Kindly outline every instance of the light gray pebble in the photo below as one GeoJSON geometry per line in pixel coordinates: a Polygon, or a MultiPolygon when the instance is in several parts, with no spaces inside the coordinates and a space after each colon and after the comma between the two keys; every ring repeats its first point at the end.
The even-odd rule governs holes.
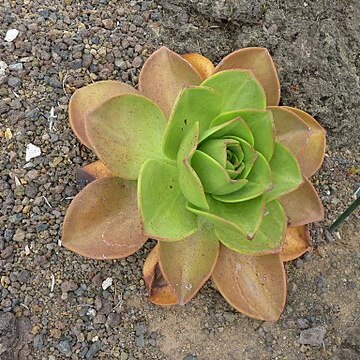
{"type": "Polygon", "coordinates": [[[15,88],[20,87],[22,83],[21,79],[16,77],[9,77],[7,82],[10,87],[15,88]]]}
{"type": "Polygon", "coordinates": [[[299,339],[299,343],[305,345],[309,345],[318,346],[323,345],[326,332],[326,328],[321,326],[320,326],[312,328],[301,331],[299,339]]]}
{"type": "Polygon", "coordinates": [[[70,344],[68,340],[63,340],[59,342],[56,347],[60,352],[66,355],[70,355],[71,353],[71,348],[70,344]]]}
{"type": "Polygon", "coordinates": [[[22,71],[23,69],[23,63],[14,63],[9,65],[9,70],[14,71],[22,71]]]}
{"type": "Polygon", "coordinates": [[[44,335],[42,334],[38,334],[34,337],[33,344],[34,348],[40,350],[44,347],[44,335]]]}

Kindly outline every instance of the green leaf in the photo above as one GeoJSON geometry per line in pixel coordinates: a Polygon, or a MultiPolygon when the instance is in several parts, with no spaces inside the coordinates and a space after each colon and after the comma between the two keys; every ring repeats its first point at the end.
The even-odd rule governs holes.
{"type": "Polygon", "coordinates": [[[245,109],[257,109],[261,110],[265,109],[266,101],[264,90],[254,76],[249,71],[243,70],[226,70],[217,73],[205,80],[200,86],[205,86],[210,87],[216,90],[221,94],[222,100],[222,107],[221,112],[245,109]]]}
{"type": "Polygon", "coordinates": [[[234,111],[223,113],[211,121],[210,127],[217,126],[223,123],[239,117],[243,119],[249,130],[248,131],[252,139],[247,138],[243,134],[242,138],[250,144],[254,146],[254,148],[264,156],[267,161],[269,162],[273,153],[275,144],[274,125],[271,112],[270,111],[252,110],[237,110],[239,111],[234,111]]]}
{"type": "Polygon", "coordinates": [[[244,186],[245,182],[241,179],[237,180],[232,180],[226,170],[215,160],[208,155],[196,149],[191,161],[191,165],[200,179],[206,193],[210,193],[217,194],[222,194],[230,192],[235,191],[244,186]]]}
{"type": "MultiPolygon", "coordinates": [[[[210,129],[217,126],[227,123],[232,120],[237,119],[239,120],[242,126],[241,133],[238,129],[237,131],[237,135],[236,136],[241,138],[249,143],[249,144],[254,145],[254,138],[250,128],[242,118],[240,117],[241,111],[233,111],[231,112],[225,112],[219,115],[212,120],[209,127],[210,129]]],[[[233,133],[229,133],[226,135],[236,135],[233,133]]]]}
{"type": "Polygon", "coordinates": [[[195,87],[191,88],[188,88],[182,91],[177,100],[166,129],[163,145],[163,150],[165,155],[172,159],[176,159],[177,153],[182,139],[189,129],[197,122],[199,123],[200,134],[209,127],[210,121],[220,113],[221,100],[213,89],[204,87],[195,87]]]}
{"type": "MultiPolygon", "coordinates": [[[[198,150],[199,150],[213,158],[216,161],[223,167],[227,166],[226,165],[226,150],[228,143],[229,145],[229,140],[225,139],[213,139],[205,142],[199,146],[198,150]]],[[[231,140],[235,143],[237,141],[231,140]]]]}
{"type": "Polygon", "coordinates": [[[139,175],[138,188],[138,202],[142,219],[144,224],[144,230],[148,236],[158,240],[171,241],[179,240],[187,237],[193,234],[197,229],[197,217],[186,209],[186,200],[182,193],[178,183],[176,167],[168,162],[150,159],[142,167],[139,175]]]}
{"type": "Polygon", "coordinates": [[[272,181],[273,184],[271,190],[265,193],[265,197],[266,203],[273,200],[296,189],[302,182],[302,177],[300,169],[297,161],[290,151],[283,145],[279,143],[276,143],[274,153],[271,160],[269,164],[271,169],[272,181]]]}
{"type": "Polygon", "coordinates": [[[219,249],[219,242],[214,232],[213,224],[207,223],[202,226],[196,233],[189,237],[180,241],[174,243],[162,242],[159,243],[160,258],[160,264],[163,275],[172,288],[177,298],[180,305],[185,304],[193,298],[211,274],[217,260],[219,249]]]}
{"type": "Polygon", "coordinates": [[[203,186],[198,176],[190,164],[193,155],[197,146],[199,134],[199,124],[197,121],[188,131],[188,132],[183,139],[180,145],[177,158],[177,166],[179,185],[185,198],[191,203],[202,208],[208,209],[208,206],[203,186]]]}
{"type": "Polygon", "coordinates": [[[244,162],[245,166],[240,175],[241,178],[246,178],[250,172],[258,156],[258,153],[246,142],[242,140],[240,140],[241,147],[244,155],[243,164],[244,162]]]}
{"type": "Polygon", "coordinates": [[[262,216],[264,211],[264,201],[262,196],[256,198],[245,202],[230,204],[219,201],[210,196],[207,196],[210,209],[206,211],[197,208],[187,203],[187,208],[194,213],[205,218],[218,225],[223,226],[236,232],[242,232],[246,237],[252,238],[260,225],[262,216]]]}
{"type": "Polygon", "coordinates": [[[161,146],[162,137],[165,130],[166,120],[158,106],[144,96],[131,94],[124,94],[111,99],[102,104],[93,112],[88,115],[88,119],[85,123],[86,132],[92,148],[96,154],[109,170],[110,170],[116,175],[124,179],[136,180],[142,164],[149,158],[163,158],[161,146]]]}
{"type": "Polygon", "coordinates": [[[239,139],[249,139],[253,142],[251,132],[249,128],[242,119],[238,117],[221,124],[211,127],[203,132],[200,137],[199,144],[206,140],[224,138],[230,138],[238,140],[239,139]]]}
{"type": "Polygon", "coordinates": [[[257,197],[263,193],[270,188],[271,184],[271,174],[269,165],[263,156],[258,152],[258,156],[247,178],[248,182],[246,185],[239,190],[222,196],[218,195],[213,195],[214,198],[220,201],[227,203],[233,203],[246,201],[257,197]]]}
{"type": "Polygon", "coordinates": [[[215,231],[218,238],[224,245],[234,251],[245,254],[267,254],[277,252],[279,251],[284,240],[286,229],[286,218],[285,213],[280,204],[277,200],[275,200],[266,204],[266,210],[262,218],[260,226],[256,232],[254,237],[250,240],[241,233],[230,230],[226,227],[217,225],[215,231]]]}
{"type": "Polygon", "coordinates": [[[271,112],[269,111],[261,111],[245,110],[239,112],[240,117],[244,119],[245,122],[249,127],[251,131],[254,138],[254,148],[264,156],[267,161],[270,161],[273,153],[275,144],[274,125],[271,112]]]}

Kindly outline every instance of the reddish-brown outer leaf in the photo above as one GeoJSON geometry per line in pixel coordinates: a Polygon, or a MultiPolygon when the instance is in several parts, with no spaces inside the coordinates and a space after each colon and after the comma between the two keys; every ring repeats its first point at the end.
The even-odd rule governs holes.
{"type": "Polygon", "coordinates": [[[212,62],[207,58],[200,54],[196,53],[189,53],[182,55],[183,58],[193,65],[193,66],[198,72],[201,76],[203,81],[204,80],[212,75],[214,71],[214,66],[212,62]]]}
{"type": "Polygon", "coordinates": [[[310,243],[310,237],[308,227],[307,225],[304,225],[296,227],[288,227],[287,229],[286,236],[283,248],[280,253],[280,257],[283,262],[290,261],[295,259],[302,255],[311,248],[310,243]]]}
{"type": "Polygon", "coordinates": [[[275,127],[275,131],[277,140],[284,145],[289,148],[289,149],[297,159],[299,163],[303,155],[307,142],[312,134],[311,128],[298,116],[294,112],[290,111],[284,107],[276,106],[266,108],[272,112],[275,127]]]}
{"type": "Polygon", "coordinates": [[[141,93],[157,103],[163,111],[166,117],[169,118],[173,106],[177,97],[184,88],[190,85],[199,85],[201,82],[201,76],[190,63],[180,56],[165,47],[162,47],[154,52],[146,61],[140,73],[139,80],[139,89],[141,93]]]}
{"type": "Polygon", "coordinates": [[[213,273],[212,278],[216,286],[225,299],[237,310],[253,318],[268,321],[277,321],[285,305],[286,295],[286,283],[284,267],[279,254],[275,254],[260,256],[249,256],[234,252],[226,247],[221,246],[218,260],[213,273]]]}
{"type": "Polygon", "coordinates": [[[143,275],[145,283],[149,293],[149,300],[153,303],[157,305],[173,305],[177,304],[177,300],[170,286],[166,281],[163,276],[159,264],[159,245],[156,245],[151,251],[148,255],[145,261],[143,268],[143,275]]]}
{"type": "Polygon", "coordinates": [[[111,171],[107,169],[103,163],[99,160],[82,167],[77,169],[76,172],[76,178],[77,184],[81,189],[89,183],[99,178],[108,177],[113,177],[114,175],[111,171]]]}
{"type": "Polygon", "coordinates": [[[213,225],[203,228],[193,235],[185,239],[174,242],[168,242],[162,241],[159,243],[160,265],[164,277],[171,286],[180,305],[184,305],[194,297],[206,281],[210,276],[215,266],[219,250],[219,242],[213,230],[213,225]]]}
{"type": "Polygon", "coordinates": [[[288,219],[288,224],[291,226],[298,226],[306,224],[313,222],[320,221],[324,216],[324,212],[322,204],[320,199],[314,187],[308,179],[304,178],[302,183],[297,189],[290,193],[280,198],[279,200],[285,212],[288,219]]]}
{"type": "Polygon", "coordinates": [[[69,119],[70,125],[75,134],[82,143],[91,149],[91,145],[87,137],[85,130],[84,123],[86,120],[86,115],[96,109],[100,105],[111,98],[126,93],[139,93],[129,85],[116,81],[108,80],[106,81],[100,81],[81,88],[75,91],[70,100],[69,105],[69,119]]]}
{"type": "Polygon", "coordinates": [[[226,56],[216,67],[214,71],[215,73],[227,69],[242,69],[251,70],[254,75],[260,83],[265,91],[267,103],[267,106],[278,105],[280,98],[280,85],[276,69],[271,56],[266,48],[255,47],[251,47],[238,50],[226,56]]]}
{"type": "Polygon", "coordinates": [[[62,235],[62,244],[67,248],[81,255],[96,259],[113,259],[125,257],[135,252],[146,242],[147,238],[143,233],[142,226],[137,206],[136,182],[125,181],[115,177],[97,179],[92,182],[76,195],[69,207],[65,216],[62,235]]]}
{"type": "Polygon", "coordinates": [[[301,110],[295,108],[289,107],[285,107],[286,109],[291,111],[301,118],[310,128],[312,131],[312,133],[306,144],[302,157],[298,159],[302,172],[305,177],[311,177],[320,167],[323,162],[325,153],[326,139],[326,131],[312,116],[305,112],[301,110]]]}

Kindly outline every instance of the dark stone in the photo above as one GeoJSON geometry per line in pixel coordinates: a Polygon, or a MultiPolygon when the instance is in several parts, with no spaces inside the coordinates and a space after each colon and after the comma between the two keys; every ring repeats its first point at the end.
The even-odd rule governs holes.
{"type": "Polygon", "coordinates": [[[9,77],[7,82],[10,87],[15,88],[20,87],[22,83],[21,79],[20,79],[16,77],[9,77]]]}
{"type": "Polygon", "coordinates": [[[101,345],[103,344],[99,341],[96,341],[96,342],[92,344],[86,354],[85,358],[88,360],[93,359],[93,358],[101,349],[101,345]]]}
{"type": "Polygon", "coordinates": [[[23,284],[27,282],[30,276],[30,274],[28,270],[24,269],[22,270],[21,270],[17,278],[19,282],[23,284]]]}
{"type": "Polygon", "coordinates": [[[107,320],[107,322],[110,327],[115,327],[119,325],[121,320],[121,318],[119,314],[112,312],[108,315],[107,320]]]}

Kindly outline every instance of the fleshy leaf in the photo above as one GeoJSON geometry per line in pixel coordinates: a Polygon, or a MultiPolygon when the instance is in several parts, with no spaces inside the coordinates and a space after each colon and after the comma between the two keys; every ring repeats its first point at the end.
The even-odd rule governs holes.
{"type": "Polygon", "coordinates": [[[280,85],[276,69],[271,56],[266,48],[255,47],[251,47],[238,50],[226,56],[216,67],[214,71],[216,73],[223,70],[230,69],[242,69],[251,70],[254,75],[263,87],[266,94],[266,100],[268,105],[278,105],[280,98],[280,85]]]}
{"type": "Polygon", "coordinates": [[[278,198],[283,195],[295,190],[302,182],[302,178],[299,166],[296,160],[290,151],[286,147],[279,143],[276,143],[274,153],[271,160],[269,164],[271,169],[272,181],[272,189],[265,193],[265,198],[266,202],[271,201],[278,198]]]}
{"type": "Polygon", "coordinates": [[[210,127],[214,127],[231,120],[239,117],[244,121],[248,128],[248,132],[242,134],[242,138],[252,145],[254,145],[254,148],[264,156],[267,161],[270,161],[274,150],[275,142],[274,126],[271,111],[251,110],[240,110],[238,111],[225,112],[218,116],[211,122],[210,127]]]}
{"type": "Polygon", "coordinates": [[[144,264],[143,269],[143,275],[145,283],[149,293],[149,299],[153,304],[160,305],[173,305],[177,304],[177,300],[173,292],[171,287],[165,279],[161,271],[159,263],[159,244],[157,244],[150,252],[147,257],[144,264]]]}
{"type": "Polygon", "coordinates": [[[298,160],[302,158],[306,146],[308,141],[312,134],[310,127],[295,113],[286,109],[287,108],[275,106],[273,107],[268,107],[268,110],[272,113],[275,126],[276,140],[288,148],[292,153],[298,160]]]}
{"type": "Polygon", "coordinates": [[[284,267],[279,254],[275,254],[260,256],[254,256],[244,255],[233,251],[222,245],[220,249],[219,257],[213,273],[212,278],[217,288],[228,303],[237,310],[253,318],[268,321],[274,321],[278,320],[285,305],[286,295],[286,281],[284,267]]]}
{"type": "Polygon", "coordinates": [[[258,197],[249,201],[231,204],[221,202],[214,199],[210,196],[208,196],[209,211],[199,209],[190,204],[187,205],[188,209],[194,213],[205,218],[215,224],[232,230],[236,232],[240,232],[246,235],[247,237],[252,238],[257,230],[259,228],[264,211],[264,202],[262,197],[258,197]]]}
{"type": "Polygon", "coordinates": [[[163,147],[164,154],[172,159],[176,159],[177,153],[181,142],[184,136],[197,121],[199,124],[200,133],[207,129],[212,119],[220,113],[221,100],[213,89],[204,87],[191,87],[183,90],[177,99],[173,112],[172,111],[165,133],[163,147]]]}
{"type": "Polygon", "coordinates": [[[189,237],[180,241],[173,243],[159,242],[160,260],[160,266],[165,278],[171,286],[180,305],[184,305],[193,298],[210,276],[217,260],[219,248],[219,243],[214,233],[213,224],[204,224],[196,233],[189,237]]]}
{"type": "Polygon", "coordinates": [[[77,169],[76,172],[76,180],[77,184],[80,188],[81,189],[87,185],[89,183],[99,178],[108,177],[112,177],[115,175],[109,170],[108,170],[102,162],[98,160],[94,162],[77,169]]]}
{"type": "Polygon", "coordinates": [[[256,79],[249,71],[243,70],[226,70],[217,73],[205,80],[201,85],[204,86],[210,87],[216,90],[221,94],[222,100],[222,107],[221,112],[233,111],[243,109],[253,109],[264,110],[265,108],[266,102],[264,90],[256,79]]]}
{"type": "Polygon", "coordinates": [[[113,259],[126,257],[137,251],[147,241],[147,236],[144,235],[137,206],[136,187],[136,182],[125,181],[115,177],[109,177],[95,180],[88,185],[79,193],[75,196],[68,209],[64,221],[62,235],[62,243],[64,247],[77,253],[84,256],[96,259],[113,259]]]}
{"type": "Polygon", "coordinates": [[[314,187],[308,179],[304,178],[302,183],[297,189],[282,197],[278,199],[282,205],[287,216],[288,220],[290,226],[298,226],[306,224],[313,222],[320,221],[324,216],[324,212],[322,204],[320,199],[314,187]]]}
{"type": "Polygon", "coordinates": [[[306,145],[301,157],[297,158],[304,177],[311,177],[320,167],[323,161],[325,152],[326,140],[326,132],[324,128],[311,116],[305,112],[301,110],[295,108],[289,107],[284,108],[291,111],[301,118],[308,126],[311,129],[312,133],[306,144],[306,145]]]}
{"type": "Polygon", "coordinates": [[[296,227],[288,227],[286,233],[283,249],[280,253],[281,260],[285,262],[293,260],[297,258],[302,255],[311,248],[310,243],[310,237],[308,227],[307,225],[303,225],[296,227]]]}
{"type": "Polygon", "coordinates": [[[146,98],[140,95],[122,95],[111,99],[104,103],[88,116],[86,127],[88,138],[95,153],[105,165],[110,170],[116,175],[125,179],[136,180],[142,164],[149,158],[163,158],[161,146],[162,138],[165,130],[166,120],[158,106],[146,98]]]}
{"type": "Polygon", "coordinates": [[[161,47],[152,54],[146,61],[143,66],[139,76],[139,91],[145,96],[156,102],[160,107],[168,119],[177,97],[184,88],[190,85],[199,85],[202,80],[200,75],[191,64],[179,55],[165,47],[161,47]]]}
{"type": "Polygon", "coordinates": [[[204,188],[197,174],[191,166],[190,162],[197,146],[199,134],[199,123],[197,122],[188,132],[183,139],[178,152],[177,161],[177,167],[179,186],[185,198],[190,202],[201,208],[208,209],[204,188]]]}
{"type": "Polygon", "coordinates": [[[186,200],[181,191],[178,181],[176,167],[168,162],[149,159],[142,167],[139,175],[138,190],[138,203],[146,234],[150,237],[158,240],[171,241],[176,241],[187,237],[193,234],[198,228],[196,216],[186,209],[186,200]]]}
{"type": "Polygon", "coordinates": [[[232,180],[229,176],[226,170],[215,160],[208,155],[196,149],[191,161],[191,165],[200,179],[206,193],[220,194],[226,194],[232,191],[235,191],[244,186],[247,182],[243,181],[243,179],[236,180],[232,180]]]}
{"type": "Polygon", "coordinates": [[[249,182],[239,190],[225,195],[214,195],[214,198],[222,202],[229,203],[235,203],[240,202],[247,201],[256,197],[264,193],[270,188],[271,184],[271,176],[270,169],[269,165],[263,156],[259,153],[246,180],[249,182]]]}
{"type": "Polygon", "coordinates": [[[214,66],[212,62],[207,58],[200,54],[196,53],[188,53],[181,56],[190,63],[198,72],[201,76],[202,79],[204,80],[212,75],[214,70],[214,66]]]}
{"type": "Polygon", "coordinates": [[[243,163],[244,161],[245,166],[243,170],[240,175],[241,178],[246,178],[250,172],[258,156],[258,153],[246,142],[242,140],[238,141],[241,145],[244,156],[243,163]]]}
{"type": "Polygon", "coordinates": [[[273,154],[275,144],[274,125],[271,112],[267,111],[243,110],[238,112],[239,116],[243,119],[250,129],[254,139],[254,148],[264,156],[267,161],[271,161],[270,160],[273,154]]]}
{"type": "MultiPolygon", "coordinates": [[[[227,156],[226,155],[226,149],[228,144],[229,144],[229,140],[223,139],[213,139],[205,142],[199,146],[198,150],[206,154],[212,158],[217,162],[218,162],[221,167],[225,168],[227,156]]],[[[233,139],[230,143],[237,143],[233,139]]]]}
{"type": "Polygon", "coordinates": [[[241,138],[249,143],[249,144],[254,145],[254,138],[251,130],[244,120],[241,116],[242,111],[232,111],[230,112],[225,112],[219,115],[212,120],[208,132],[211,136],[215,136],[214,135],[218,136],[217,132],[213,135],[214,131],[213,129],[222,129],[227,130],[223,127],[218,127],[219,125],[228,124],[237,124],[234,132],[232,132],[232,127],[230,131],[225,132],[222,130],[221,136],[232,135],[241,138]],[[236,122],[231,122],[231,120],[235,120],[236,118],[236,122]]]}
{"type": "Polygon", "coordinates": [[[79,140],[91,150],[91,145],[87,137],[85,130],[86,115],[94,110],[106,101],[116,96],[124,94],[137,94],[138,92],[129,85],[116,81],[109,80],[107,81],[100,81],[81,88],[75,91],[70,100],[69,105],[69,121],[72,129],[79,140]]]}
{"type": "Polygon", "coordinates": [[[257,230],[254,237],[250,240],[241,233],[230,230],[222,226],[216,226],[215,231],[218,238],[223,244],[232,250],[241,253],[253,255],[267,254],[272,253],[279,252],[283,243],[286,229],[286,219],[285,214],[279,202],[275,200],[266,204],[266,210],[262,218],[260,226],[257,230]]]}

